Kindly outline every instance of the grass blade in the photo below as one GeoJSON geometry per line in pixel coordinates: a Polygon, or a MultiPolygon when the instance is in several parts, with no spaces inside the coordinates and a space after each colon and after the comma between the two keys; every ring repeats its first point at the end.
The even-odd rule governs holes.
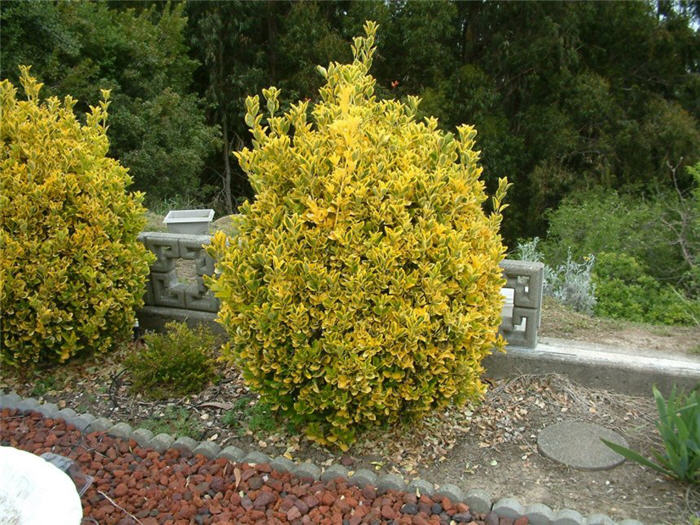
{"type": "Polygon", "coordinates": [[[601,438],[603,443],[614,451],[626,458],[646,466],[666,475],[671,475],[671,472],[659,465],[654,463],[636,452],[620,445],[601,438]]]}

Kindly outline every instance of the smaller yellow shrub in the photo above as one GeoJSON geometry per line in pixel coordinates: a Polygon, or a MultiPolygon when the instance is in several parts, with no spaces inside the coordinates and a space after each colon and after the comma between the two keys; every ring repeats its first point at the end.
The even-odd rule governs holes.
{"type": "Polygon", "coordinates": [[[21,82],[28,100],[18,100],[15,87],[7,80],[0,82],[1,119],[0,124],[0,221],[0,308],[2,312],[0,361],[14,365],[43,362],[63,362],[73,356],[90,350],[101,351],[109,349],[117,339],[129,335],[134,319],[134,309],[141,304],[152,256],[136,238],[145,223],[141,194],[129,194],[125,191],[131,180],[125,168],[106,156],[109,147],[106,131],[108,92],[103,92],[103,101],[89,112],[84,126],[73,115],[74,100],[67,96],[63,103],[53,97],[42,102],[39,97],[41,84],[29,75],[29,68],[22,67],[21,82]]]}

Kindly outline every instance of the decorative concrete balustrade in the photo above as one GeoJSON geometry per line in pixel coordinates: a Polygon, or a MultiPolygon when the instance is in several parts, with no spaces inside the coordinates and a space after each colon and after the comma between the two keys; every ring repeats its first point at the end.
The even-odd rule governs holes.
{"type": "MultiPolygon", "coordinates": [[[[220,304],[203,282],[203,275],[212,275],[214,271],[214,261],[204,250],[203,246],[211,242],[210,235],[194,235],[154,232],[142,232],[138,238],[158,258],[151,267],[150,278],[148,282],[144,308],[138,313],[142,328],[160,328],[168,320],[213,322],[220,304]],[[177,273],[177,263],[179,259],[194,261],[195,276],[192,282],[182,282],[177,273]]],[[[537,344],[537,336],[541,315],[543,280],[543,264],[512,260],[504,260],[501,264],[507,282],[503,292],[506,298],[500,330],[510,345],[534,348],[537,344]]]]}
{"type": "Polygon", "coordinates": [[[196,235],[155,232],[142,232],[138,238],[152,252],[156,255],[157,259],[152,265],[145,298],[145,305],[149,306],[203,312],[214,314],[218,311],[219,303],[204,284],[203,275],[212,275],[214,271],[214,260],[204,251],[204,246],[210,243],[211,239],[210,235],[196,235]],[[179,280],[175,263],[180,259],[194,261],[196,276],[193,283],[184,283],[179,280]]]}
{"type": "Polygon", "coordinates": [[[531,348],[537,347],[537,333],[540,325],[542,304],[544,267],[542,263],[506,259],[500,264],[507,282],[503,290],[511,293],[505,294],[507,298],[500,330],[510,345],[531,348]]]}

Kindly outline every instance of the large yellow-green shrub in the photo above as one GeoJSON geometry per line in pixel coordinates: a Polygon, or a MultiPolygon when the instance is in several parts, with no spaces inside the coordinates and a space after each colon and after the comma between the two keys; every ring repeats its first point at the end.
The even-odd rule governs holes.
{"type": "Polygon", "coordinates": [[[17,99],[17,89],[6,79],[0,83],[1,120],[0,185],[0,253],[2,362],[16,365],[41,362],[62,362],[75,355],[89,350],[102,351],[110,348],[117,338],[128,334],[134,319],[134,308],[141,304],[151,257],[136,237],[145,223],[142,195],[125,192],[131,180],[125,168],[106,156],[109,146],[106,131],[108,93],[103,91],[103,101],[86,115],[86,124],[81,125],[73,114],[74,100],[68,97],[61,103],[56,97],[41,101],[39,95],[41,84],[31,77],[27,68],[22,68],[21,83],[26,94],[26,100],[17,99]]]}
{"type": "Polygon", "coordinates": [[[309,436],[321,442],[345,446],[355,438],[355,430],[371,424],[418,416],[451,402],[479,398],[483,392],[481,359],[503,343],[496,331],[500,323],[502,275],[498,265],[505,253],[498,231],[507,183],[503,180],[494,199],[494,212],[487,216],[482,209],[486,196],[474,144],[475,129],[461,125],[458,137],[439,131],[436,120],[416,121],[417,98],[378,101],[373,95],[375,81],[369,74],[376,26],[371,21],[366,26],[367,37],[354,39],[354,63],[319,68],[327,81],[307,122],[308,102],[298,103],[278,116],[278,89],[264,90],[268,115],[264,125],[257,97],[248,98],[246,121],[253,135],[253,146],[236,155],[257,193],[255,200],[242,206],[235,239],[218,233],[209,250],[218,262],[218,275],[210,285],[222,302],[219,318],[231,337],[226,355],[241,367],[245,378],[279,413],[303,423],[309,436]]]}

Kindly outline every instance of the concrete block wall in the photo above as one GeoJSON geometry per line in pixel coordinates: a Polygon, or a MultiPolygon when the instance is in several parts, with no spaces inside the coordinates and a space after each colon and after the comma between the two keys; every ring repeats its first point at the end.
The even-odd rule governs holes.
{"type": "MultiPolygon", "coordinates": [[[[214,320],[220,304],[203,282],[203,276],[214,274],[214,260],[204,251],[204,246],[211,242],[210,235],[193,235],[157,232],[142,232],[138,238],[158,258],[152,265],[145,298],[145,305],[138,315],[141,327],[145,329],[161,329],[167,320],[175,320],[208,324],[219,329],[214,320]],[[194,284],[179,283],[175,264],[178,259],[193,260],[195,265],[196,277],[194,284]]],[[[531,348],[537,347],[537,336],[541,315],[543,280],[543,263],[508,260],[504,260],[501,264],[506,281],[507,298],[503,313],[503,320],[499,330],[510,345],[531,348]]]]}

